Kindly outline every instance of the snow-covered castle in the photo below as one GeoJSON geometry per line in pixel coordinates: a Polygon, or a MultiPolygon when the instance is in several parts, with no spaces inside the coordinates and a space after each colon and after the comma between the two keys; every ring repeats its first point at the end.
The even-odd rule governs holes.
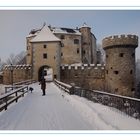
{"type": "MultiPolygon", "coordinates": [[[[84,23],[80,28],[73,29],[69,28],[61,28],[44,25],[41,29],[35,29],[31,30],[29,34],[26,38],[27,44],[26,48],[27,52],[26,60],[28,65],[15,66],[13,73],[14,73],[14,82],[32,78],[38,81],[42,76],[50,74],[46,71],[52,68],[53,74],[52,72],[53,77],[64,82],[69,83],[75,83],[75,85],[97,90],[107,91],[112,93],[130,96],[134,96],[135,92],[135,49],[138,45],[138,37],[134,35],[128,35],[114,36],[108,37],[103,39],[102,46],[106,53],[106,62],[107,63],[103,64],[100,51],[98,51],[96,43],[96,39],[95,35],[91,32],[91,28],[84,23]],[[19,71],[21,73],[19,76],[19,71]]],[[[10,66],[5,66],[4,71],[4,83],[10,83],[10,66]]]]}

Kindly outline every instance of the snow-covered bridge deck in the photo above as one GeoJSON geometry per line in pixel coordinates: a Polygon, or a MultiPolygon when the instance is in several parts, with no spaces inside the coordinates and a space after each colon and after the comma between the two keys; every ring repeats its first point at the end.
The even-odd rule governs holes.
{"type": "Polygon", "coordinates": [[[111,108],[98,104],[96,104],[83,98],[72,95],[71,96],[58,89],[58,87],[56,87],[54,83],[48,83],[47,85],[46,96],[42,96],[42,91],[41,93],[40,84],[39,86],[37,82],[31,86],[35,89],[34,90],[33,93],[27,93],[27,95],[23,98],[21,98],[19,102],[11,105],[8,109],[7,111],[4,111],[0,113],[0,130],[94,130],[94,129],[98,130],[98,129],[102,130],[109,129],[107,130],[118,129],[140,129],[140,121],[133,118],[131,118],[121,113],[115,109],[111,108]]]}

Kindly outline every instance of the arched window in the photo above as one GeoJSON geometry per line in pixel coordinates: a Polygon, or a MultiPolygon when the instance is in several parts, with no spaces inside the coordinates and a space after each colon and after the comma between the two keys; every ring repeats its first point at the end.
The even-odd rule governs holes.
{"type": "Polygon", "coordinates": [[[74,44],[79,44],[79,40],[78,39],[74,39],[74,44]]]}

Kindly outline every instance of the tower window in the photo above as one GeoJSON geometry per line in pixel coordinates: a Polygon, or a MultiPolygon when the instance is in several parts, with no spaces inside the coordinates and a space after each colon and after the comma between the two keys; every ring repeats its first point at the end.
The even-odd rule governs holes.
{"type": "Polygon", "coordinates": [[[120,57],[124,57],[124,53],[120,53],[119,55],[120,57]]]}
{"type": "Polygon", "coordinates": [[[134,72],[131,70],[130,73],[131,74],[134,72]]]}
{"type": "Polygon", "coordinates": [[[106,74],[108,74],[108,70],[106,70],[106,74]]]}
{"type": "Polygon", "coordinates": [[[61,47],[64,47],[64,45],[65,44],[61,43],[61,47]]]}
{"type": "Polygon", "coordinates": [[[81,51],[83,52],[83,54],[87,53],[84,51],[86,50],[81,51]]]}
{"type": "Polygon", "coordinates": [[[118,92],[118,88],[117,89],[116,87],[115,92],[118,92]]]}
{"type": "Polygon", "coordinates": [[[47,59],[47,53],[44,53],[43,56],[44,59],[47,59]]]}
{"type": "Polygon", "coordinates": [[[47,48],[47,45],[44,45],[44,48],[47,48]]]}
{"type": "Polygon", "coordinates": [[[30,46],[27,46],[27,50],[31,49],[30,48],[30,46]]]}
{"type": "Polygon", "coordinates": [[[114,75],[115,73],[116,75],[119,74],[119,71],[114,71],[114,75]]]}
{"type": "Polygon", "coordinates": [[[108,55],[106,55],[106,58],[108,58],[108,55]]]}
{"type": "Polygon", "coordinates": [[[77,54],[79,54],[79,48],[77,48],[77,54]]]}
{"type": "Polygon", "coordinates": [[[61,56],[63,56],[63,53],[61,53],[61,56]]]}
{"type": "Polygon", "coordinates": [[[135,57],[135,53],[132,53],[132,57],[135,57]]]}
{"type": "Polygon", "coordinates": [[[74,44],[79,44],[79,40],[78,39],[74,39],[74,44]]]}
{"type": "Polygon", "coordinates": [[[62,39],[65,39],[65,36],[63,35],[62,34],[60,38],[62,39]]]}
{"type": "Polygon", "coordinates": [[[135,91],[135,88],[132,88],[131,91],[135,91]]]}

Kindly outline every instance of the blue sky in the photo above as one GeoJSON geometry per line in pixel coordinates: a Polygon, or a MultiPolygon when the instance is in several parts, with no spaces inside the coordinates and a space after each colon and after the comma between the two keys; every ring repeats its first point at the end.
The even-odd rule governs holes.
{"type": "MultiPolygon", "coordinates": [[[[96,37],[97,39],[97,43],[101,43],[101,42],[103,38],[111,35],[124,34],[135,34],[139,36],[140,38],[140,10],[85,10],[0,10],[0,57],[2,61],[6,60],[9,56],[9,55],[13,53],[16,54],[20,53],[22,51],[26,50],[26,37],[29,33],[31,29],[35,28],[39,28],[42,27],[42,26],[45,21],[48,25],[60,27],[66,27],[73,28],[80,27],[85,22],[91,27],[92,31],[96,37]]],[[[140,59],[140,48],[136,48],[136,57],[140,59]]]]}

